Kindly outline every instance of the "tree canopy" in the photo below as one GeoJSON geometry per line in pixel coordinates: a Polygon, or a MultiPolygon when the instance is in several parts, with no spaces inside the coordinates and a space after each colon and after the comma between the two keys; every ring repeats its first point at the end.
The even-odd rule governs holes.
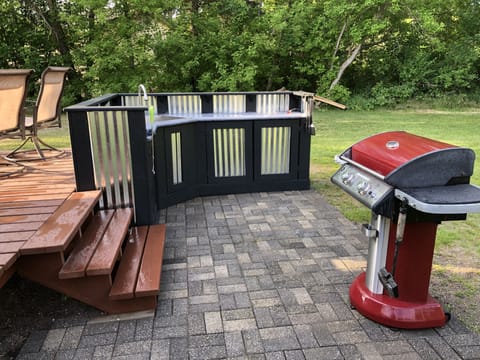
{"type": "Polygon", "coordinates": [[[373,98],[378,106],[416,97],[452,94],[479,93],[480,51],[480,1],[473,0],[194,0],[0,0],[0,67],[34,68],[38,77],[43,68],[49,65],[72,66],[68,98],[71,102],[109,92],[135,91],[141,82],[151,91],[198,91],[273,90],[281,88],[310,91],[345,102],[351,95],[360,94],[373,98]]]}

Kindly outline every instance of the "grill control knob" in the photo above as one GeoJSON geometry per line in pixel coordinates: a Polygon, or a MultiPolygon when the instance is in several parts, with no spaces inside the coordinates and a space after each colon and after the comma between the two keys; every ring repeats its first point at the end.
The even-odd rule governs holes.
{"type": "Polygon", "coordinates": [[[357,187],[358,193],[362,196],[367,194],[371,187],[371,186],[368,182],[364,181],[360,183],[359,183],[357,187]]]}
{"type": "Polygon", "coordinates": [[[346,172],[342,174],[341,179],[344,184],[347,185],[351,184],[352,180],[353,180],[354,176],[352,173],[346,172]]]}

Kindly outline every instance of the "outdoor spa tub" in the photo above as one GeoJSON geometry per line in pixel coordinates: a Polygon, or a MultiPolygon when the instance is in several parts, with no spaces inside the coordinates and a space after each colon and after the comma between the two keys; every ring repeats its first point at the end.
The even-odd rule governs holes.
{"type": "Polygon", "coordinates": [[[65,108],[68,115],[77,191],[103,189],[103,196],[99,206],[105,208],[134,207],[136,225],[155,223],[158,219],[158,210],[198,196],[228,194],[246,192],[297,190],[309,188],[310,137],[313,133],[312,113],[313,94],[302,92],[281,91],[275,92],[191,93],[108,94],[65,108]]]}

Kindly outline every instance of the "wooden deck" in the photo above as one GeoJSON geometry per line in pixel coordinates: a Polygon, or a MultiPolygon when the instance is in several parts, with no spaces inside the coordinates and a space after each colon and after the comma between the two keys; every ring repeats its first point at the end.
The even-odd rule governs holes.
{"type": "Polygon", "coordinates": [[[25,163],[26,168],[23,172],[9,177],[0,177],[0,287],[8,279],[15,269],[15,263],[19,256],[19,250],[75,189],[75,181],[71,155],[68,151],[62,158],[43,161],[34,161],[25,163]]]}
{"type": "Polygon", "coordinates": [[[96,190],[76,192],[71,154],[67,153],[63,158],[25,163],[25,171],[10,177],[0,177],[0,288],[4,285],[14,273],[109,313],[120,313],[155,309],[160,285],[165,234],[165,224],[159,224],[137,227],[133,223],[133,208],[101,209],[97,207],[102,191],[96,190]]]}

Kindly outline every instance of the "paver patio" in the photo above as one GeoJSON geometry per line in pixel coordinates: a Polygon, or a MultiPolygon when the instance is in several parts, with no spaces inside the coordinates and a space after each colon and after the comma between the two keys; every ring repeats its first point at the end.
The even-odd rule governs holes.
{"type": "Polygon", "coordinates": [[[258,193],[198,198],[169,208],[162,212],[160,221],[168,224],[161,289],[156,314],[143,313],[125,316],[107,316],[81,323],[60,322],[47,331],[35,331],[28,338],[17,358],[23,359],[293,359],[480,359],[480,336],[470,332],[454,316],[444,328],[423,330],[395,330],[373,323],[349,307],[348,288],[353,279],[365,266],[368,243],[357,226],[348,221],[315,191],[292,192],[258,193]]]}

